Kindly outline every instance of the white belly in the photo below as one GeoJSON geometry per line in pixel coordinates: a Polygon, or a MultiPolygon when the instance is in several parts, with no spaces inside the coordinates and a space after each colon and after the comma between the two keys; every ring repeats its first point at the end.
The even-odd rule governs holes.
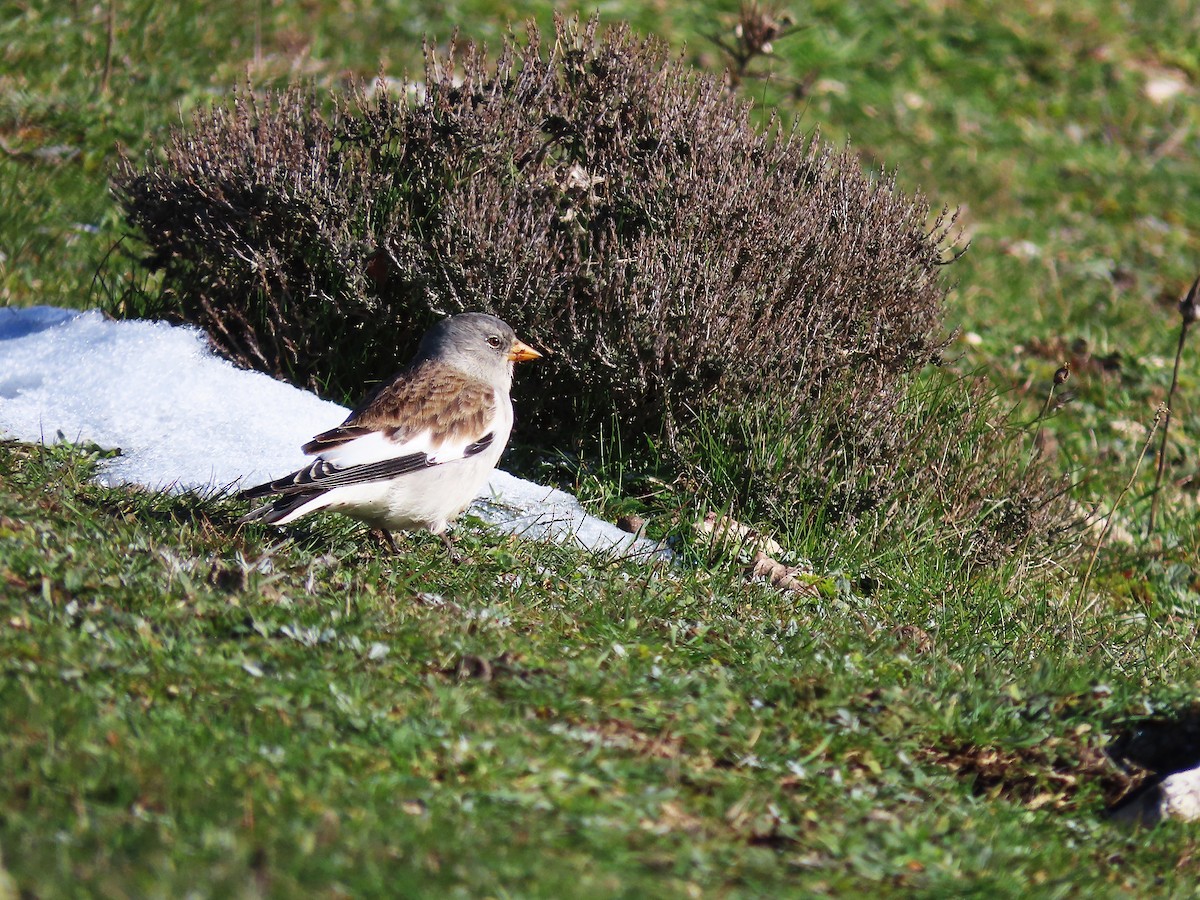
{"type": "Polygon", "coordinates": [[[465,459],[455,460],[385,481],[334,489],[325,496],[324,508],[357,518],[373,526],[390,530],[407,530],[424,529],[438,534],[481,493],[504,448],[504,444],[497,440],[482,453],[465,459]]]}

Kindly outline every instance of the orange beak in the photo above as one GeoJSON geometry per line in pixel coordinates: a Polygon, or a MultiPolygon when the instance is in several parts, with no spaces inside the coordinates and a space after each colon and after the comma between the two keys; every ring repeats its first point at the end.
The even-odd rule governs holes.
{"type": "Polygon", "coordinates": [[[509,351],[508,358],[510,361],[517,362],[527,361],[540,358],[544,355],[518,339],[514,339],[509,351]]]}

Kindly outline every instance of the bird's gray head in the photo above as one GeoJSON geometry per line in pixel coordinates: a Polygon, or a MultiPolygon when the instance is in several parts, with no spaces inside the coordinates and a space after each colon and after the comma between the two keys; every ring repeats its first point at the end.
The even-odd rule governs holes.
{"type": "Polygon", "coordinates": [[[416,362],[435,359],[478,379],[497,385],[510,386],[514,362],[539,358],[541,354],[518,339],[510,326],[498,317],[482,313],[466,313],[444,319],[432,327],[423,337],[418,349],[416,362]]]}

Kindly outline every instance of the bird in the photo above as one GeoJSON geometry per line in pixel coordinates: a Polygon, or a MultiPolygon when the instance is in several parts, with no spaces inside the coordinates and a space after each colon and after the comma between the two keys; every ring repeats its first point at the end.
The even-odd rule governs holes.
{"type": "Polygon", "coordinates": [[[409,366],[375,388],[341,425],[314,436],[301,449],[315,460],[292,474],[240,491],[239,500],[274,499],[241,517],[240,523],[257,521],[285,525],[323,508],[348,516],[379,530],[394,550],[393,531],[427,531],[440,536],[452,557],[457,558],[445,533],[450,523],[478,496],[506,446],[513,423],[513,407],[510,395],[515,363],[541,358],[542,354],[516,337],[513,329],[500,318],[486,313],[465,313],[442,319],[424,335],[409,366]]]}

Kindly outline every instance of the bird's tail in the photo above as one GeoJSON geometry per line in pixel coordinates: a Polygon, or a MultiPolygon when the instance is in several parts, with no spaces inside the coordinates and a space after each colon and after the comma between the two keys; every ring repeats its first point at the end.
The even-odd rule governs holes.
{"type": "MultiPolygon", "coordinates": [[[[318,502],[327,492],[321,491],[278,497],[270,502],[255,508],[238,520],[239,524],[259,521],[269,524],[279,523],[285,524],[326,504],[318,502]]],[[[269,483],[242,491],[237,495],[237,499],[257,499],[272,494],[269,483]]]]}

